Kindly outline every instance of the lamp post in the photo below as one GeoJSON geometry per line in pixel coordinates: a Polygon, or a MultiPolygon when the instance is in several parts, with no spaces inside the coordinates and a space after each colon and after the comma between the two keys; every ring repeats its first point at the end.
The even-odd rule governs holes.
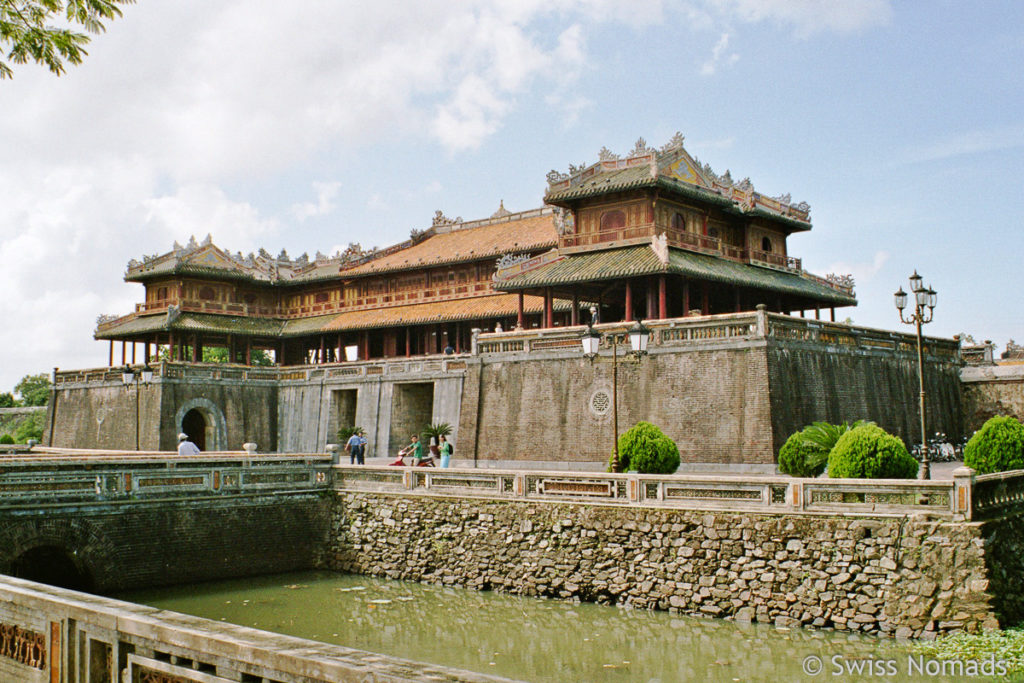
{"type": "Polygon", "coordinates": [[[136,387],[136,451],[140,451],[140,385],[147,385],[151,382],[153,375],[153,370],[147,363],[142,368],[137,375],[130,366],[126,364],[122,371],[122,381],[127,392],[134,383],[136,387]]]}
{"type": "Polygon", "coordinates": [[[894,295],[894,301],[899,313],[901,322],[915,325],[917,346],[919,386],[920,392],[919,409],[920,415],[921,441],[923,453],[919,478],[923,480],[930,479],[930,460],[928,448],[925,415],[925,396],[923,364],[922,325],[932,322],[934,309],[937,301],[937,294],[930,286],[926,287],[922,284],[923,279],[915,270],[913,275],[909,277],[910,289],[914,296],[914,307],[913,312],[904,317],[904,310],[907,304],[908,293],[904,292],[901,287],[894,295]]]}
{"type": "MultiPolygon", "coordinates": [[[[611,340],[612,350],[613,379],[612,396],[613,428],[613,472],[620,472],[620,463],[618,445],[618,404],[617,399],[618,333],[613,331],[608,334],[611,340]]],[[[647,352],[647,347],[651,331],[638,320],[628,331],[632,357],[636,363],[647,352]]],[[[594,329],[591,323],[581,337],[581,343],[584,355],[592,361],[597,357],[601,340],[603,336],[601,332],[594,329]]]]}

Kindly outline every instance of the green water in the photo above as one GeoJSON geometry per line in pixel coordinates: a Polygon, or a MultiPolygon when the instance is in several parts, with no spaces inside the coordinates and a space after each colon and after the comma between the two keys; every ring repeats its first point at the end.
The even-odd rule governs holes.
{"type": "Polygon", "coordinates": [[[529,681],[630,681],[667,683],[689,681],[850,681],[854,680],[949,681],[962,679],[911,672],[908,648],[891,640],[829,631],[805,629],[783,630],[772,627],[588,604],[579,604],[323,572],[311,572],[135,592],[118,598],[217,620],[412,659],[529,681]],[[821,657],[822,670],[815,676],[805,674],[802,667],[808,656],[821,657]],[[850,667],[872,675],[859,675],[849,673],[850,667]]]}

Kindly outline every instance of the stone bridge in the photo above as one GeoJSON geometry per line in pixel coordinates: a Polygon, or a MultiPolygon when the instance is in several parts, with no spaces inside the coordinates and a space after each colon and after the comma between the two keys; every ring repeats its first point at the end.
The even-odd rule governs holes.
{"type": "Polygon", "coordinates": [[[0,573],[54,585],[100,593],[111,593],[135,588],[196,582],[224,577],[312,569],[324,545],[328,528],[330,455],[257,455],[233,452],[209,453],[185,458],[169,453],[131,454],[113,452],[63,453],[43,450],[0,457],[0,573]]]}

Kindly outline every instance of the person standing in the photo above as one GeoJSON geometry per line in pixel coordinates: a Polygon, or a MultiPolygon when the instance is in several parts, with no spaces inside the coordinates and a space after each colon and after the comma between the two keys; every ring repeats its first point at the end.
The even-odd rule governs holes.
{"type": "Polygon", "coordinates": [[[200,450],[196,444],[189,440],[188,434],[183,433],[178,433],[178,456],[185,456],[196,455],[200,454],[200,450]]]}
{"type": "Polygon", "coordinates": [[[356,430],[351,435],[346,443],[346,450],[348,450],[350,454],[350,464],[363,464],[363,456],[361,436],[358,430],[356,430]]]}
{"type": "Polygon", "coordinates": [[[361,428],[358,433],[359,441],[359,456],[356,463],[360,465],[365,465],[365,459],[366,449],[368,441],[363,430],[361,428]]]}
{"type": "Polygon", "coordinates": [[[440,467],[444,468],[448,468],[453,450],[451,443],[449,443],[444,435],[439,436],[440,443],[439,447],[440,457],[440,467]]]}

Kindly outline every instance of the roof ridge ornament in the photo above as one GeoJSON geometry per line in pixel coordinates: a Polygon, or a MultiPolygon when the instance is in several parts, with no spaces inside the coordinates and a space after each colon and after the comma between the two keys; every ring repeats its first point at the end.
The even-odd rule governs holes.
{"type": "Polygon", "coordinates": [[[620,156],[610,150],[606,146],[602,146],[601,150],[599,152],[598,156],[600,161],[612,161],[620,159],[620,156]]]}
{"type": "Polygon", "coordinates": [[[504,207],[503,200],[502,198],[500,201],[498,210],[491,215],[491,219],[502,218],[511,215],[512,213],[504,207]]]}
{"type": "Polygon", "coordinates": [[[676,133],[661,147],[660,151],[662,154],[678,149],[682,149],[685,138],[680,131],[676,131],[676,133]]]}
{"type": "Polygon", "coordinates": [[[639,137],[636,142],[633,149],[627,156],[630,157],[644,156],[656,152],[653,148],[648,147],[644,137],[639,137]]]}

